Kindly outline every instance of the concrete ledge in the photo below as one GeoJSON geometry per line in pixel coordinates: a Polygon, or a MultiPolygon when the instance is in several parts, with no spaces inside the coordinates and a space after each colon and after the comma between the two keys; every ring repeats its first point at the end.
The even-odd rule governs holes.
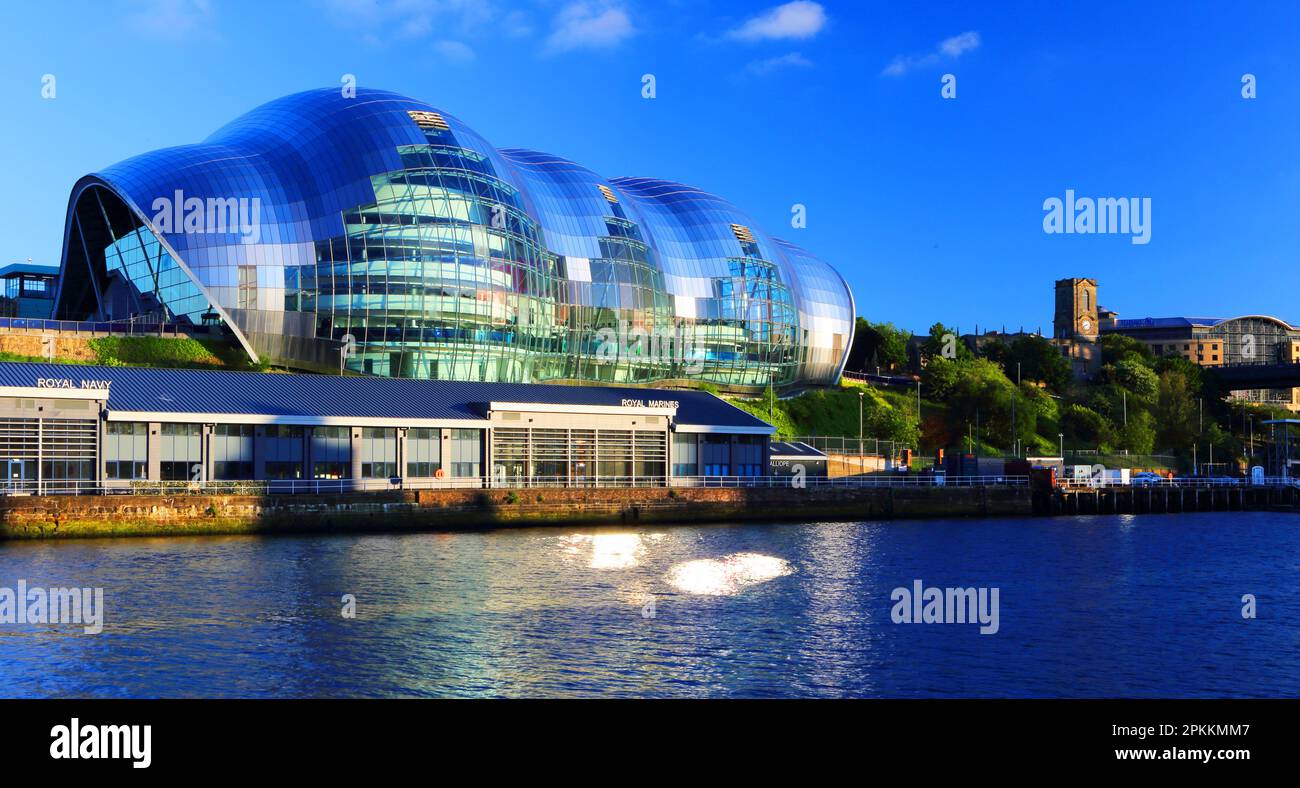
{"type": "Polygon", "coordinates": [[[1015,516],[1032,514],[1031,494],[1027,487],[991,487],[983,488],[754,488],[639,488],[472,490],[429,490],[339,495],[215,496],[210,495],[13,497],[0,499],[0,539],[23,539],[119,536],[318,532],[390,532],[482,529],[513,526],[785,520],[854,520],[911,517],[1015,516]]]}

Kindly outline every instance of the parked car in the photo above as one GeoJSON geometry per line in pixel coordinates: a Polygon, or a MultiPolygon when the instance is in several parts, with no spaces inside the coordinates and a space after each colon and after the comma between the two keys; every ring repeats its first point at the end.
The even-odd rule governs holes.
{"type": "Polygon", "coordinates": [[[1164,477],[1156,473],[1147,471],[1135,474],[1130,477],[1130,484],[1134,486],[1146,486],[1159,485],[1164,481],[1164,477]]]}

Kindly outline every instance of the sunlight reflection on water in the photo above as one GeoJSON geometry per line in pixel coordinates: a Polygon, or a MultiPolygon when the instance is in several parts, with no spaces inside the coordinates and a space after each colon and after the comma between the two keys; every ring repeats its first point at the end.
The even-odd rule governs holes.
{"type": "Polygon", "coordinates": [[[676,564],[669,571],[666,578],[668,583],[678,590],[690,594],[723,596],[738,594],[747,587],[792,574],[794,570],[786,559],[755,553],[736,553],[720,559],[699,559],[676,564]]]}

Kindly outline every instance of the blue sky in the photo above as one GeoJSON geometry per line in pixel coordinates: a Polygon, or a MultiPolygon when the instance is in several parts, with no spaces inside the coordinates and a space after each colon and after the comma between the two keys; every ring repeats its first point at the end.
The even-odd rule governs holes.
{"type": "Polygon", "coordinates": [[[1269,313],[1300,323],[1300,3],[1098,2],[1045,9],[1041,3],[687,2],[534,0],[102,0],[13,4],[0,31],[0,92],[7,108],[0,132],[1,261],[58,262],[68,191],[79,176],[145,150],[200,140],[225,122],[264,101],[302,89],[339,85],[343,74],[355,74],[360,84],[408,93],[457,115],[497,145],[531,147],[575,159],[605,176],[642,175],[679,180],[730,198],[768,230],[828,260],[847,276],[863,316],[922,330],[937,320],[960,327],[1050,328],[1053,280],[1068,276],[1097,276],[1103,304],[1127,317],[1269,313]],[[1043,231],[1043,201],[1068,190],[1091,197],[1150,197],[1151,242],[1139,246],[1123,235],[1049,235],[1043,231]],[[807,228],[789,226],[793,204],[807,205],[807,228]],[[642,74],[656,77],[657,98],[642,99],[642,74]],[[941,97],[943,74],[956,76],[956,99],[941,97]],[[1255,75],[1257,98],[1242,98],[1242,75],[1255,75]],[[56,98],[40,95],[45,73],[56,76],[56,98]]]}

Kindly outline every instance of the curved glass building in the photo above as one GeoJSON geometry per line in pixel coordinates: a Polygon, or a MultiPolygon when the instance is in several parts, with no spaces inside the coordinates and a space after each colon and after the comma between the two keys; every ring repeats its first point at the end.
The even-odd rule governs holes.
{"type": "Polygon", "coordinates": [[[252,357],[309,369],[349,369],[383,376],[501,382],[589,381],[627,383],[706,382],[738,387],[836,382],[850,347],[855,308],[849,287],[831,267],[792,244],[770,237],[731,203],[682,184],[643,178],[606,179],[568,160],[529,150],[497,149],[452,115],[392,92],[358,89],[354,98],[326,89],[296,94],[262,105],[198,143],[145,153],[78,180],[70,196],[55,317],[66,319],[145,319],[225,327],[252,357]]]}

